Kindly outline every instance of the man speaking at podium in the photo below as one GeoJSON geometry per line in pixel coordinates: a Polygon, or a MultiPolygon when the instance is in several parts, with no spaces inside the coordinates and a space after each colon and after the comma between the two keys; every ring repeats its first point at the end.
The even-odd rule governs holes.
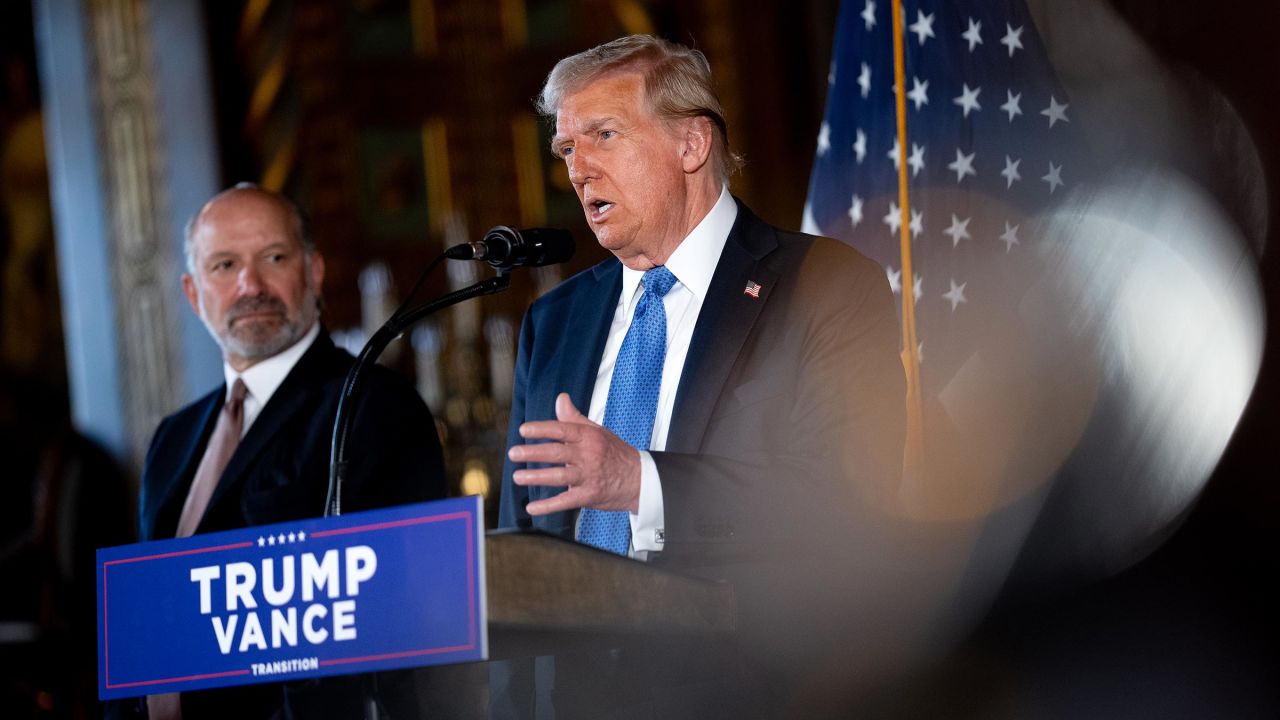
{"type": "MultiPolygon", "coordinates": [[[[183,292],[222,350],[226,384],[163,420],[154,435],[143,470],[140,504],[140,533],[143,540],[170,538],[323,515],[327,486],[331,432],[341,387],[354,358],[334,346],[319,319],[324,264],[298,207],[283,196],[243,183],[212,198],[188,224],[185,244],[187,271],[182,278],[183,292]]],[[[441,449],[430,412],[407,381],[377,366],[368,376],[367,391],[359,400],[352,431],[350,469],[344,485],[343,509],[350,511],[442,498],[446,492],[441,449]]],[[[151,718],[362,717],[361,678],[333,678],[148,697],[145,704],[151,718]]],[[[405,694],[385,687],[383,698],[405,694]]]]}
{"type": "Polygon", "coordinates": [[[555,122],[552,152],[562,160],[597,241],[616,256],[570,279],[535,302],[522,322],[500,516],[502,526],[535,527],[624,555],[736,584],[741,622],[759,605],[748,588],[761,563],[786,563],[822,552],[825,529],[843,530],[868,492],[896,485],[902,461],[905,403],[896,312],[882,268],[842,243],[770,227],[729,194],[728,178],[743,162],[728,147],[727,130],[705,57],[696,50],[649,36],[628,36],[565,59],[552,70],[539,98],[539,110],[555,122]]]}

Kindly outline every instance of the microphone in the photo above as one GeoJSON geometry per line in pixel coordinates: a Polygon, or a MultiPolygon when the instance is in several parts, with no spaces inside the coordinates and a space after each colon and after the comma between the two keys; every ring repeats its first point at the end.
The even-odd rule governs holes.
{"type": "Polygon", "coordinates": [[[482,240],[456,245],[446,250],[445,256],[452,259],[485,261],[497,269],[508,269],[516,267],[536,267],[564,262],[571,258],[575,249],[573,237],[567,230],[552,228],[513,229],[507,226],[498,226],[489,230],[482,240]]]}

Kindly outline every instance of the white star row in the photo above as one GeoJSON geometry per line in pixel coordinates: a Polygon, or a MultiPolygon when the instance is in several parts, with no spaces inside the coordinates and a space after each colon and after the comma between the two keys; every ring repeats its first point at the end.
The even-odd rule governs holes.
{"type": "Polygon", "coordinates": [[[288,543],[303,542],[306,538],[306,533],[302,531],[285,534],[260,536],[257,541],[258,547],[281,545],[288,543]]]}
{"type": "MultiPolygon", "coordinates": [[[[977,176],[977,172],[973,165],[976,157],[976,151],[966,155],[957,147],[955,160],[946,167],[956,173],[956,180],[958,184],[967,176],[977,176]]],[[[998,173],[1006,179],[1006,188],[1010,189],[1014,182],[1022,180],[1020,169],[1021,158],[1015,159],[1006,155],[1004,168],[998,173]]],[[[925,156],[926,148],[913,142],[907,162],[913,178],[926,167],[925,156]]],[[[1062,166],[1050,162],[1047,174],[1039,178],[1049,185],[1049,194],[1065,184],[1061,177],[1062,166]]],[[[859,127],[855,132],[855,141],[851,146],[858,164],[862,163],[867,154],[866,133],[859,127]]],[[[818,154],[823,156],[830,150],[829,127],[824,123],[818,139],[818,154]]],[[[901,149],[896,139],[886,155],[891,161],[896,171],[901,167],[901,149]]]]}
{"type": "MultiPolygon", "coordinates": [[[[960,218],[952,212],[950,225],[942,231],[943,236],[951,237],[953,248],[957,247],[961,240],[972,240],[972,235],[967,228],[973,217],[960,218]]],[[[896,238],[901,228],[901,209],[895,201],[890,201],[888,211],[881,221],[889,228],[891,236],[896,238]]],[[[852,227],[857,227],[864,218],[864,200],[855,193],[852,198],[848,214],[852,227]]],[[[1014,245],[1019,245],[1018,231],[1020,226],[1005,220],[1005,231],[998,238],[1006,244],[1006,253],[1010,252],[1014,245]]],[[[922,212],[914,208],[909,211],[909,227],[912,237],[916,238],[924,232],[924,221],[922,212]]]]}
{"type": "MultiPolygon", "coordinates": [[[[953,103],[961,108],[963,117],[968,118],[970,113],[983,110],[977,98],[982,90],[981,85],[971,89],[966,83],[962,83],[962,93],[951,99],[953,103]]],[[[907,97],[916,112],[929,103],[928,93],[930,81],[912,75],[912,88],[907,92],[907,97]]],[[[1058,122],[1070,123],[1066,113],[1070,103],[1059,103],[1056,99],[1056,95],[1051,94],[1049,104],[1039,113],[1047,118],[1049,128],[1053,128],[1058,122]]],[[[998,108],[1007,114],[1011,124],[1016,116],[1023,115],[1021,104],[1022,93],[1015,93],[1007,89],[1005,102],[998,108]]],[[[862,63],[857,83],[863,98],[868,97],[871,85],[871,69],[866,63],[862,63]]],[[[891,93],[897,94],[896,84],[890,87],[891,93]]]]}
{"type": "MultiPolygon", "coordinates": [[[[933,28],[935,13],[925,14],[922,10],[917,10],[916,20],[909,24],[904,24],[904,30],[917,35],[919,45],[923,46],[928,38],[937,38],[933,28]]],[[[1006,32],[1000,41],[1008,50],[1009,57],[1013,56],[1015,51],[1024,49],[1021,39],[1025,26],[1013,27],[1011,23],[1006,23],[1006,32]]],[[[969,17],[967,30],[960,35],[968,44],[970,53],[974,51],[977,45],[983,44],[981,27],[982,23],[969,17]]],[[[866,31],[871,32],[877,24],[876,11],[877,3],[873,0],[865,0],[864,10],[859,14],[863,20],[866,31]]]]}
{"type": "MultiPolygon", "coordinates": [[[[960,304],[964,304],[968,302],[964,293],[967,286],[967,282],[958,285],[953,278],[949,280],[950,287],[949,291],[941,294],[941,297],[951,303],[951,309],[953,313],[960,304]]],[[[901,280],[902,270],[888,266],[885,271],[893,294],[901,294],[902,287],[901,280]]],[[[913,297],[918,302],[923,298],[923,277],[917,273],[913,273],[913,297]]]]}

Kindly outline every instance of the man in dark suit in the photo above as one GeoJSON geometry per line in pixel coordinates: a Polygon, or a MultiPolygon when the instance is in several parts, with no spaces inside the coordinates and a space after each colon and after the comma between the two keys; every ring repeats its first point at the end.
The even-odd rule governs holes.
{"type": "MultiPolygon", "coordinates": [[[[847,574],[838,549],[858,540],[860,519],[879,494],[896,492],[903,451],[905,393],[895,309],[886,277],[878,266],[840,242],[774,229],[729,195],[727,182],[741,162],[728,148],[722,109],[711,87],[710,68],[700,52],[647,36],[625,37],[561,61],[551,73],[540,97],[540,110],[555,120],[553,152],[562,159],[597,240],[616,257],[581,273],[533,303],[522,326],[500,516],[501,525],[535,527],[659,564],[735,583],[742,627],[769,617],[831,607],[799,595],[837,596],[847,574]]],[[[773,634],[743,640],[771,645],[760,654],[782,653],[773,634]]]]}
{"type": "MultiPolygon", "coordinates": [[[[188,224],[186,245],[188,271],[182,278],[184,294],[222,349],[226,384],[162,421],[147,453],[140,498],[140,534],[145,541],[320,516],[325,508],[331,432],[341,387],[354,358],[334,346],[319,319],[324,264],[297,207],[284,197],[244,183],[213,197],[188,224]]],[[[446,494],[441,448],[430,413],[407,380],[376,366],[356,410],[350,444],[352,450],[342,498],[344,512],[440,498],[446,494]]],[[[362,694],[361,678],[260,685],[147,698],[151,717],[263,717],[360,717],[362,694]]],[[[382,693],[385,701],[412,702],[407,673],[379,675],[380,681],[403,685],[382,693]]]]}

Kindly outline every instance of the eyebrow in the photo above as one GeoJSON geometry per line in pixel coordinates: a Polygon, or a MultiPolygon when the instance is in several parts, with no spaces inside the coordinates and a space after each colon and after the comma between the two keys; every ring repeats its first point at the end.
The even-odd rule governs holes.
{"type": "MultiPolygon", "coordinates": [[[[607,116],[591,120],[582,127],[580,134],[591,134],[597,131],[603,126],[608,124],[617,122],[617,118],[613,116],[607,116]]],[[[558,154],[562,146],[568,141],[569,135],[557,133],[551,139],[550,143],[553,154],[558,154]]]]}

